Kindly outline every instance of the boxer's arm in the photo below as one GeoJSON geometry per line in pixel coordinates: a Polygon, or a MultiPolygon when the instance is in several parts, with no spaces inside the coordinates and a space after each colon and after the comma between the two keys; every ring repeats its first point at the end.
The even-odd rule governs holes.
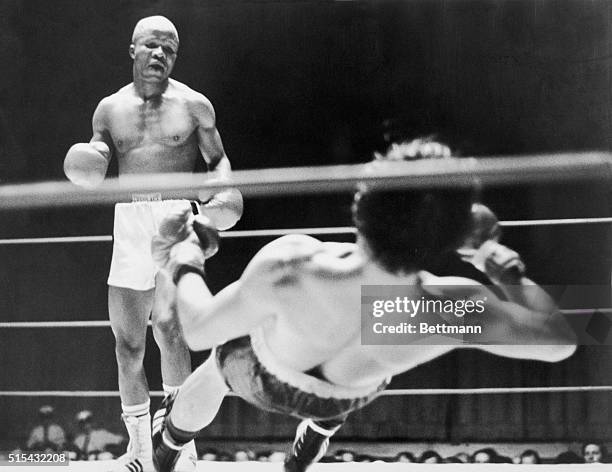
{"type": "MultiPolygon", "coordinates": [[[[466,335],[463,340],[468,343],[463,347],[475,347],[495,354],[514,358],[531,359],[554,362],[567,358],[575,351],[576,343],[575,334],[555,305],[546,303],[548,309],[541,311],[510,301],[502,301],[492,292],[484,286],[474,281],[459,277],[430,277],[429,275],[420,276],[424,290],[434,296],[449,299],[472,301],[477,305],[482,302],[485,310],[480,314],[467,314],[461,319],[462,323],[470,324],[470,316],[482,326],[482,334],[466,335]],[[493,344],[500,341],[506,344],[493,344]]],[[[449,315],[447,322],[457,322],[453,315],[449,315]]]]}
{"type": "Polygon", "coordinates": [[[201,276],[194,273],[186,273],[180,279],[177,285],[176,306],[184,338],[190,349],[196,351],[208,349],[232,339],[247,335],[274,312],[265,310],[265,305],[256,300],[245,296],[241,281],[236,281],[222,290],[213,297],[201,276]]]}
{"type": "Polygon", "coordinates": [[[213,297],[207,287],[203,278],[195,273],[185,273],[177,282],[176,302],[177,310],[186,342],[192,350],[208,349],[225,341],[246,335],[267,319],[280,313],[281,299],[286,303],[296,298],[292,296],[293,291],[299,284],[299,277],[306,272],[305,268],[311,261],[313,253],[316,253],[322,243],[306,236],[285,236],[268,244],[257,253],[247,266],[240,279],[222,290],[213,297]]]}
{"type": "MultiPolygon", "coordinates": [[[[216,119],[214,109],[209,101],[203,95],[199,95],[192,105],[194,114],[197,124],[197,133],[199,149],[208,166],[209,182],[229,182],[231,178],[231,164],[225,152],[220,135],[216,127],[216,119]]],[[[204,214],[210,218],[218,229],[223,230],[231,228],[241,218],[243,210],[243,202],[241,193],[237,189],[229,188],[216,193],[204,192],[199,196],[203,203],[201,208],[204,214]]]]}
{"type": "Polygon", "coordinates": [[[477,251],[475,258],[482,260],[481,265],[485,273],[504,293],[508,300],[533,310],[547,312],[556,311],[556,305],[553,299],[540,287],[534,282],[525,276],[525,265],[517,252],[493,240],[487,240],[477,251]]]}
{"type": "Polygon", "coordinates": [[[112,142],[107,125],[108,105],[105,98],[99,104],[94,113],[92,120],[93,136],[89,143],[77,143],[70,148],[67,153],[64,162],[64,171],[67,178],[77,185],[87,188],[95,187],[103,181],[105,177],[111,157],[112,142]]]}

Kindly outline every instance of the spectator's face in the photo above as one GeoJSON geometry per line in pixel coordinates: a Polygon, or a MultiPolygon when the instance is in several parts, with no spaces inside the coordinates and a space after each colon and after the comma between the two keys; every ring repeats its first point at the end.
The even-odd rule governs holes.
{"type": "Polygon", "coordinates": [[[350,452],[346,452],[342,454],[340,460],[343,462],[353,462],[354,460],[354,455],[350,452]]]}
{"type": "Polygon", "coordinates": [[[537,461],[535,456],[533,455],[526,455],[521,457],[521,464],[537,464],[537,461]]]}
{"type": "Polygon", "coordinates": [[[474,457],[473,463],[490,463],[491,458],[490,457],[487,453],[483,452],[478,452],[474,457]]]}
{"type": "Polygon", "coordinates": [[[285,457],[285,453],[279,451],[275,451],[269,456],[268,461],[270,462],[279,463],[284,461],[285,457]]]}
{"type": "Polygon", "coordinates": [[[440,463],[440,462],[439,458],[435,456],[431,456],[423,461],[423,463],[427,463],[432,464],[440,463]]]}
{"type": "Polygon", "coordinates": [[[598,463],[602,461],[602,452],[600,446],[596,444],[587,444],[584,449],[584,459],[586,463],[598,463]]]}
{"type": "Polygon", "coordinates": [[[409,456],[401,454],[397,459],[397,462],[409,462],[409,463],[413,462],[409,456]]]}
{"type": "Polygon", "coordinates": [[[217,455],[209,452],[210,453],[206,453],[202,456],[201,460],[206,461],[216,461],[217,459],[217,455]]]}
{"type": "Polygon", "coordinates": [[[237,462],[249,461],[249,457],[247,452],[245,451],[236,451],[235,455],[234,456],[234,460],[237,462]]]}

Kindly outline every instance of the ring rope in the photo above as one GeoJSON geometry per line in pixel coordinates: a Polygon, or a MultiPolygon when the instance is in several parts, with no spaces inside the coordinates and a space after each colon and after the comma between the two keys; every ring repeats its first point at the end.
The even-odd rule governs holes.
{"type": "MultiPolygon", "coordinates": [[[[318,228],[296,228],[274,229],[252,230],[226,231],[219,233],[222,238],[241,238],[264,237],[272,237],[293,234],[327,235],[332,234],[354,234],[358,231],[353,227],[322,227],[318,228]]],[[[604,224],[608,224],[612,223],[612,217],[602,217],[600,218],[543,219],[535,220],[516,220],[500,221],[499,224],[504,227],[517,227],[563,225],[604,224]]],[[[93,236],[55,237],[0,239],[0,245],[40,244],[59,243],[113,242],[113,237],[110,235],[93,236]]]]}
{"type": "MultiPolygon", "coordinates": [[[[39,329],[48,328],[94,328],[111,327],[110,320],[85,320],[83,321],[18,321],[0,322],[0,329],[13,328],[39,329]]],[[[583,308],[579,309],[565,309],[559,310],[561,313],[571,315],[585,315],[597,313],[606,314],[612,314],[612,308],[583,308]]],[[[151,321],[148,321],[148,326],[152,326],[151,321]]]]}
{"type": "Polygon", "coordinates": [[[499,221],[500,226],[509,227],[540,226],[563,225],[573,225],[596,224],[608,224],[612,223],[612,217],[601,217],[597,218],[594,217],[590,218],[576,218],[554,219],[523,220],[505,221],[499,221]]]}
{"type": "MultiPolygon", "coordinates": [[[[219,233],[220,237],[225,238],[242,238],[279,236],[291,234],[309,234],[313,235],[336,234],[347,234],[356,233],[355,227],[324,227],[322,228],[302,228],[280,229],[249,230],[237,231],[224,231],[219,233]]],[[[38,244],[59,243],[108,242],[114,241],[112,235],[100,235],[98,236],[51,237],[41,238],[24,238],[0,239],[0,245],[38,244]]]]}
{"type": "MultiPolygon", "coordinates": [[[[429,395],[476,395],[542,393],[568,393],[591,392],[612,392],[612,385],[607,385],[603,386],[568,386],[546,387],[514,387],[470,388],[435,388],[413,389],[390,389],[382,391],[376,395],[378,397],[429,395]]],[[[28,397],[119,397],[119,391],[67,391],[49,390],[47,391],[0,391],[0,396],[19,397],[25,396],[28,397]]],[[[162,397],[166,395],[163,391],[152,391],[149,396],[156,397],[162,397]]],[[[238,396],[237,394],[230,392],[229,396],[238,396]]]]}
{"type": "Polygon", "coordinates": [[[102,236],[86,236],[64,237],[52,237],[28,238],[0,239],[0,245],[9,245],[32,244],[73,243],[107,242],[113,242],[113,237],[109,235],[104,235],[102,236]]]}
{"type": "Polygon", "coordinates": [[[24,209],[65,206],[78,206],[100,204],[112,204],[122,201],[131,201],[134,193],[160,193],[163,198],[197,199],[203,190],[208,194],[232,187],[239,189],[245,197],[279,196],[286,195],[335,193],[354,190],[361,183],[376,189],[437,188],[462,187],[478,185],[509,185],[568,181],[573,182],[585,181],[606,183],[612,180],[612,153],[590,152],[506,157],[430,159],[407,162],[387,162],[377,161],[367,164],[278,168],[233,171],[230,182],[208,182],[201,174],[183,173],[132,175],[108,178],[93,190],[80,188],[67,181],[44,182],[25,184],[0,186],[0,209],[24,209]]]}

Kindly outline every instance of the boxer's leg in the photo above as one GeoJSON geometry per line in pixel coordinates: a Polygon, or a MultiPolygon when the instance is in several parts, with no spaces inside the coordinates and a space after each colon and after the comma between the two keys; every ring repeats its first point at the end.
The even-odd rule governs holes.
{"type": "Polygon", "coordinates": [[[217,366],[215,357],[211,355],[208,360],[197,369],[184,383],[179,391],[166,398],[154,416],[153,427],[154,461],[158,471],[172,471],[179,458],[183,446],[193,440],[199,431],[213,421],[221,405],[223,399],[229,390],[217,366]]]}
{"type": "Polygon", "coordinates": [[[147,324],[151,310],[153,295],[153,290],[141,291],[113,286],[109,286],[108,301],[110,322],[115,339],[115,349],[118,368],[119,387],[124,420],[128,431],[130,441],[126,455],[121,466],[129,470],[129,465],[133,463],[137,466],[136,470],[152,470],[151,455],[149,399],[148,387],[143,364],[145,349],[147,324]]]}
{"type": "MultiPolygon", "coordinates": [[[[167,396],[176,392],[191,373],[191,361],[188,348],[183,338],[179,322],[174,310],[174,294],[176,287],[167,274],[161,271],[156,275],[155,297],[152,312],[153,333],[160,350],[163,389],[167,396]]],[[[174,472],[190,472],[196,469],[197,455],[195,443],[193,440],[183,447],[179,458],[174,467],[174,472]]]]}
{"type": "Polygon", "coordinates": [[[318,461],[324,456],[327,450],[331,436],[343,425],[349,414],[340,417],[326,420],[318,420],[304,419],[298,426],[295,439],[293,445],[284,465],[285,472],[304,472],[309,466],[318,461]]]}
{"type": "Polygon", "coordinates": [[[191,361],[188,348],[183,338],[178,318],[170,311],[175,310],[171,304],[174,296],[165,292],[176,290],[171,280],[165,280],[168,276],[161,272],[156,275],[156,284],[154,301],[152,311],[152,320],[153,334],[160,351],[162,379],[167,395],[180,386],[191,373],[191,361]]]}

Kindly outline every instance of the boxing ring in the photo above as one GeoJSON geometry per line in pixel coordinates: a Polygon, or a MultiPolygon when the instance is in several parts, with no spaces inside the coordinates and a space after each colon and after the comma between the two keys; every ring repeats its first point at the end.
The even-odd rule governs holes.
{"type": "MultiPolygon", "coordinates": [[[[431,160],[400,163],[394,162],[392,166],[381,164],[234,171],[231,186],[239,189],[246,198],[345,192],[364,184],[377,189],[422,188],[439,188],[461,186],[502,186],[531,183],[574,182],[612,182],[612,155],[605,153],[583,153],[518,157],[448,160],[431,160]]],[[[131,176],[120,179],[108,179],[95,189],[89,190],[80,189],[68,182],[49,182],[0,186],[0,210],[15,210],[109,204],[130,200],[133,193],[161,193],[164,199],[179,198],[196,199],[201,191],[219,190],[231,185],[219,183],[207,185],[201,175],[185,174],[143,176],[131,176]]],[[[439,388],[386,390],[380,393],[377,402],[384,401],[384,397],[423,395],[480,395],[550,393],[612,392],[612,386],[581,385],[577,386],[561,386],[443,389],[439,388]]],[[[316,464],[310,470],[314,472],[355,471],[428,471],[447,470],[468,471],[489,470],[479,464],[431,464],[385,463],[380,461],[371,463],[331,463],[316,464]]],[[[289,234],[332,235],[356,233],[353,227],[323,227],[263,230],[226,231],[220,234],[222,238],[276,237],[289,234]]],[[[110,321],[58,321],[0,321],[0,330],[33,329],[110,328],[110,321]]],[[[87,243],[111,243],[112,235],[0,239],[0,246],[87,243]]],[[[0,390],[0,397],[119,397],[119,391],[55,390],[26,391],[0,390]]],[[[501,227],[521,227],[567,225],[609,225],[612,218],[601,218],[583,218],[500,221],[501,227]]],[[[281,471],[282,464],[252,462],[240,463],[199,461],[198,471],[281,471]]],[[[68,470],[89,472],[106,471],[111,467],[107,461],[71,462],[68,470]]],[[[563,465],[520,465],[520,471],[575,471],[576,464],[563,465]]],[[[577,316],[595,313],[612,313],[612,308],[585,308],[561,311],[577,316]]],[[[513,470],[514,465],[496,463],[495,470],[513,470]]],[[[605,470],[601,465],[580,465],[579,469],[595,468],[605,470]]],[[[8,470],[23,471],[22,467],[4,467],[8,470]]],[[[154,391],[151,396],[162,397],[164,392],[154,391]]]]}

